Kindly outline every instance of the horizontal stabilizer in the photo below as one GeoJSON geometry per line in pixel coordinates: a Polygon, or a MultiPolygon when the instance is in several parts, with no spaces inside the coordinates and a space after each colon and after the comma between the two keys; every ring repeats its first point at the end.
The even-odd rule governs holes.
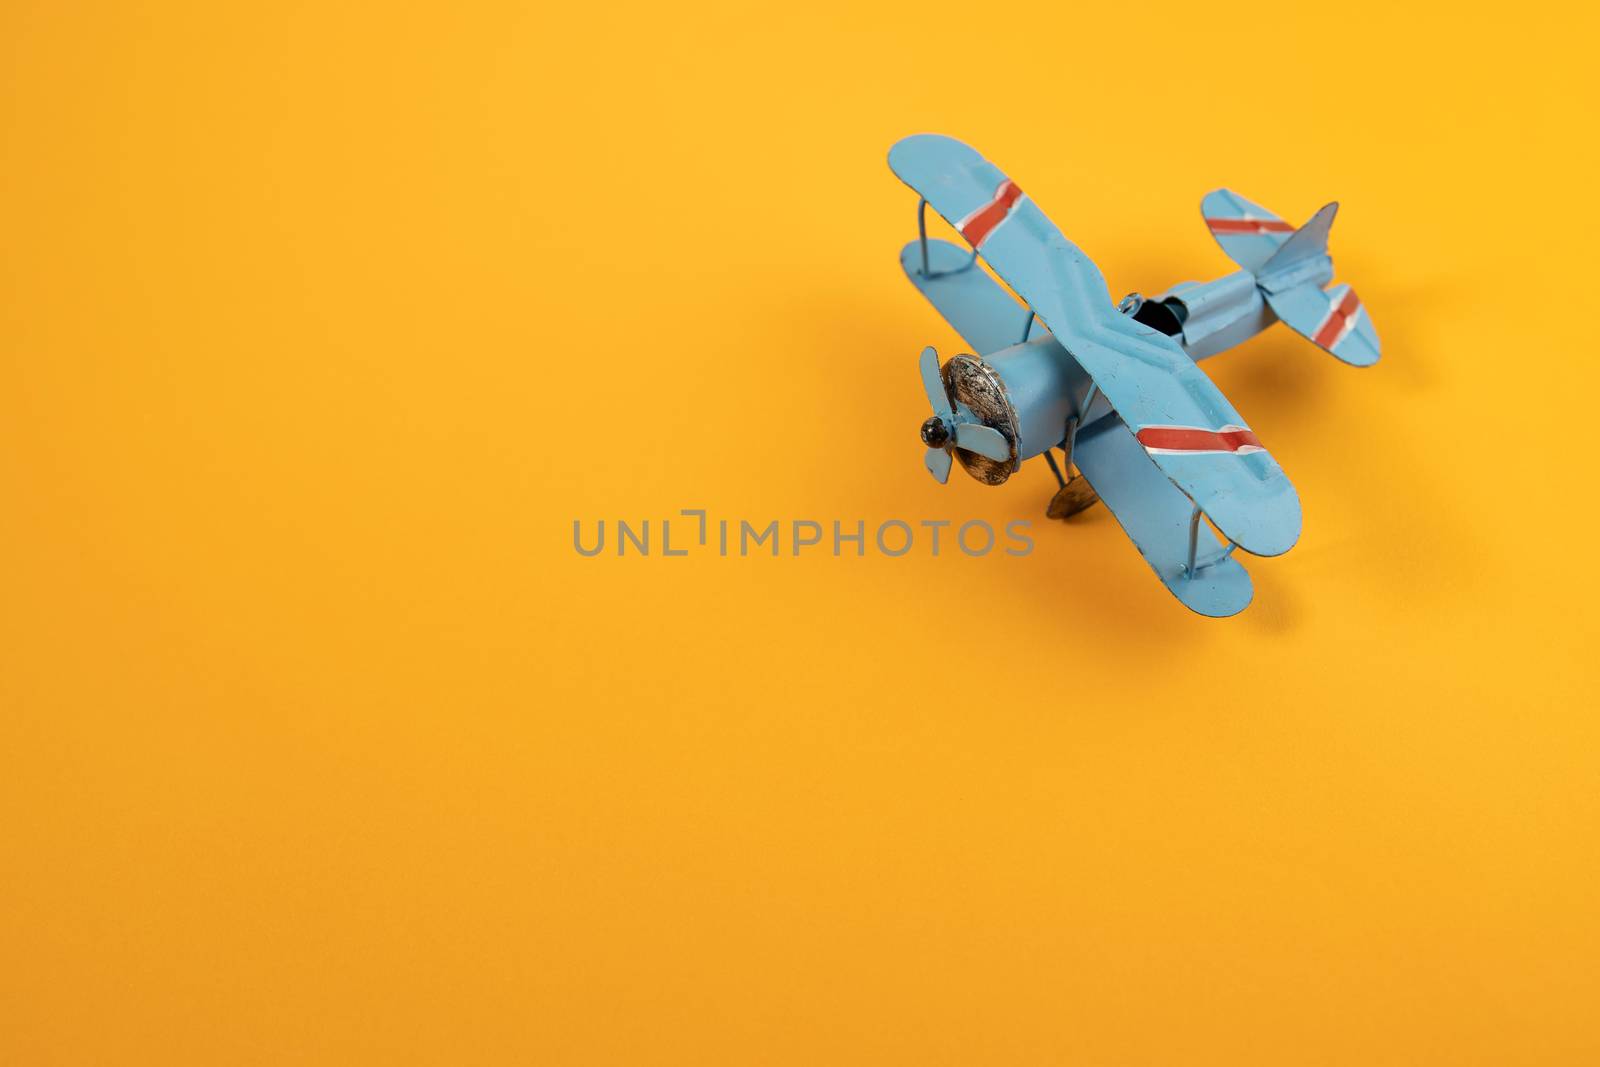
{"type": "Polygon", "coordinates": [[[1314,284],[1303,284],[1275,293],[1267,292],[1265,296],[1274,313],[1294,330],[1346,363],[1356,366],[1368,366],[1377,362],[1380,356],[1379,340],[1369,315],[1352,289],[1344,283],[1325,291],[1314,284]]]}
{"type": "Polygon", "coordinates": [[[1264,265],[1294,233],[1294,227],[1269,211],[1229,190],[1222,189],[1207,193],[1202,202],[1202,213],[1207,226],[1225,253],[1238,265],[1254,272],[1264,265]]]}

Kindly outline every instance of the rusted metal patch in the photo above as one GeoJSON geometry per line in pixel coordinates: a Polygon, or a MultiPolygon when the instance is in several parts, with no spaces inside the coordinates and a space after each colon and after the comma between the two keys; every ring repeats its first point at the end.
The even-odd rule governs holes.
{"type": "Polygon", "coordinates": [[[1100,500],[1086,478],[1073,466],[1068,472],[1066,484],[1055,493],[1048,505],[1046,514],[1048,518],[1065,520],[1087,509],[1100,500]]]}

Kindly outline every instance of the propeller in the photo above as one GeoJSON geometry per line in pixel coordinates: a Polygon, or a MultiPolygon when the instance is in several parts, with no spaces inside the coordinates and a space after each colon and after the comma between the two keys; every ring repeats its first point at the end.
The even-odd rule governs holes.
{"type": "Polygon", "coordinates": [[[1011,458],[1011,446],[1004,436],[993,428],[976,423],[958,422],[942,380],[936,349],[927,346],[921,353],[920,370],[925,392],[935,414],[921,425],[921,440],[927,447],[924,458],[925,465],[937,482],[946,483],[952,465],[951,448],[958,448],[975,453],[1000,463],[1011,458]]]}

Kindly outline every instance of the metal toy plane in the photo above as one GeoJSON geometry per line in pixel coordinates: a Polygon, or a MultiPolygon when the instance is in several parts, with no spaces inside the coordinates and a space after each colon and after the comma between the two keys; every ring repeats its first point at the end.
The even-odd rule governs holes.
{"type": "Polygon", "coordinates": [[[898,142],[888,154],[892,171],[923,198],[918,207],[919,239],[905,246],[900,261],[911,280],[978,355],[955,355],[941,367],[932,347],[921,353],[922,382],[935,414],[921,425],[926,467],[942,484],[956,459],[975,480],[1000,485],[1032,457],[1044,455],[1060,485],[1047,514],[1062,519],[1101,499],[1166,586],[1187,608],[1218,618],[1242,611],[1252,596],[1251,581],[1233,551],[1273,557],[1291,549],[1301,532],[1300,502],[1284,471],[1195,362],[1238,344],[1279,320],[1346,363],[1366,367],[1379,359],[1379,341],[1368,316],[1349,285],[1326,287],[1334,274],[1325,243],[1338,205],[1329,203],[1298,229],[1228,190],[1212,191],[1201,202],[1206,225],[1240,270],[1211,282],[1183,283],[1149,301],[1135,293],[1114,304],[1101,272],[1008,177],[968,146],[942,135],[916,135],[898,142]],[[925,210],[929,205],[960,233],[972,250],[926,237],[925,210]],[[976,264],[979,255],[1028,306],[1018,303],[976,264]],[[1228,542],[1199,537],[1202,514],[1228,542]],[[1065,477],[1051,452],[1063,450],[1065,477]]]}

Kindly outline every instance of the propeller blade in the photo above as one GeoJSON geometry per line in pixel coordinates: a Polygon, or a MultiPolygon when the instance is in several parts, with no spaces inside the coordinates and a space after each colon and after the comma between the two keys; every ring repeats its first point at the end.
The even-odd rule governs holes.
{"type": "Polygon", "coordinates": [[[940,372],[937,351],[931,345],[922,351],[920,359],[920,371],[926,395],[935,415],[943,418],[948,422],[953,421],[949,401],[940,372]]]}
{"type": "Polygon", "coordinates": [[[925,449],[925,465],[936,481],[942,484],[947,482],[953,460],[946,449],[925,449]]]}
{"type": "Polygon", "coordinates": [[[1011,456],[1011,448],[1004,436],[995,429],[978,424],[963,423],[956,426],[954,432],[954,440],[957,447],[973,452],[995,461],[1002,462],[1009,460],[1011,456]]]}

